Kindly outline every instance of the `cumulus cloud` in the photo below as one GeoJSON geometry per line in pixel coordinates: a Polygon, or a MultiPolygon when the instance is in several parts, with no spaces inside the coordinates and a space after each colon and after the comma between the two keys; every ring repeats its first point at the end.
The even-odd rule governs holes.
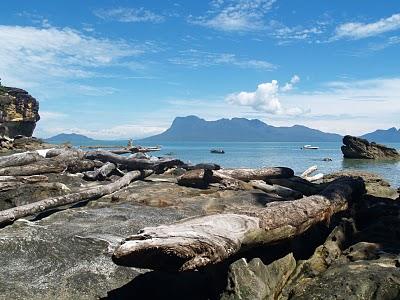
{"type": "Polygon", "coordinates": [[[296,75],[291,78],[290,84],[289,82],[282,88],[280,88],[277,80],[273,80],[270,82],[263,83],[258,85],[256,91],[252,92],[247,92],[243,91],[238,93],[231,94],[226,97],[228,103],[235,105],[251,107],[253,110],[267,113],[271,114],[282,115],[297,115],[302,114],[306,112],[305,110],[297,107],[286,108],[282,106],[280,99],[280,92],[290,90],[294,84],[299,82],[300,78],[296,75]],[[289,84],[291,87],[290,89],[288,88],[289,84]]]}
{"type": "Polygon", "coordinates": [[[69,28],[41,27],[7,26],[0,26],[0,39],[2,43],[0,50],[0,72],[5,84],[11,84],[27,88],[39,82],[45,82],[56,79],[65,80],[69,78],[85,78],[97,76],[98,69],[121,64],[132,57],[142,54],[145,48],[140,46],[136,46],[122,40],[112,40],[94,37],[69,28]]]}
{"type": "Polygon", "coordinates": [[[352,22],[342,24],[336,28],[334,39],[348,38],[353,39],[360,39],[378,35],[383,33],[400,29],[400,14],[394,14],[387,18],[383,18],[377,21],[372,23],[368,23],[352,22]]]}
{"type": "Polygon", "coordinates": [[[94,14],[98,17],[105,20],[112,20],[125,23],[142,22],[160,23],[165,20],[164,16],[155,13],[145,9],[143,7],[139,8],[129,8],[117,7],[119,8],[105,9],[99,9],[94,11],[94,14]]]}
{"type": "Polygon", "coordinates": [[[206,15],[198,17],[189,16],[188,22],[194,24],[203,26],[223,31],[251,31],[263,29],[265,26],[263,18],[268,11],[269,11],[276,0],[220,0],[211,2],[211,8],[206,15]]]}
{"type": "Polygon", "coordinates": [[[284,85],[281,89],[281,90],[285,92],[288,91],[292,90],[295,84],[298,84],[296,83],[300,82],[300,77],[298,75],[294,75],[289,82],[284,85]]]}

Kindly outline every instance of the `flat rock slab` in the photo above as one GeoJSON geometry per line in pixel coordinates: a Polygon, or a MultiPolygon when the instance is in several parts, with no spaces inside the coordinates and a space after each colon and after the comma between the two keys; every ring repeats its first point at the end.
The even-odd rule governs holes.
{"type": "MultiPolygon", "coordinates": [[[[171,182],[153,182],[149,180],[145,182],[134,182],[129,187],[114,194],[89,203],[85,206],[77,205],[73,208],[44,213],[38,221],[18,220],[12,225],[0,229],[0,264],[2,268],[0,275],[0,295],[5,296],[9,299],[96,299],[106,297],[108,293],[132,282],[135,277],[147,271],[117,266],[111,261],[111,254],[123,238],[136,233],[140,228],[171,223],[187,217],[206,214],[208,210],[223,211],[235,206],[263,206],[268,196],[264,193],[221,191],[217,189],[203,190],[181,187],[171,182]]],[[[74,188],[78,186],[78,181],[73,178],[74,188]]]]}

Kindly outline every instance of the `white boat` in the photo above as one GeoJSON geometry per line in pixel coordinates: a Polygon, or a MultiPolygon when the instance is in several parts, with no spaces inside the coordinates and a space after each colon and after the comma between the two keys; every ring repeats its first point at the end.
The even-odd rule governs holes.
{"type": "Polygon", "coordinates": [[[302,148],[302,149],[309,150],[316,150],[320,148],[317,146],[308,145],[304,145],[302,148]]]}

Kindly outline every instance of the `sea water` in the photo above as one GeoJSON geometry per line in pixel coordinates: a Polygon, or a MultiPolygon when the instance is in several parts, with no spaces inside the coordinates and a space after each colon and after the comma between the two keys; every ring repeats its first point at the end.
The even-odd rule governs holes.
{"type": "MultiPolygon", "coordinates": [[[[296,174],[300,174],[309,167],[314,165],[318,166],[318,172],[326,174],[342,170],[358,170],[376,173],[382,176],[395,187],[400,187],[400,162],[388,161],[364,160],[344,159],[340,148],[342,143],[336,142],[305,143],[293,142],[221,142],[216,143],[208,142],[159,142],[162,149],[160,152],[155,152],[152,154],[162,156],[167,154],[193,164],[203,162],[211,162],[219,164],[223,167],[230,168],[246,167],[251,168],[255,168],[275,166],[284,166],[292,168],[296,174]],[[302,147],[307,144],[311,144],[320,148],[317,150],[303,150],[302,147]],[[226,154],[216,154],[210,153],[210,149],[223,149],[226,154]],[[324,161],[325,157],[333,161],[324,161]]],[[[386,145],[400,150],[400,143],[386,145]]]]}

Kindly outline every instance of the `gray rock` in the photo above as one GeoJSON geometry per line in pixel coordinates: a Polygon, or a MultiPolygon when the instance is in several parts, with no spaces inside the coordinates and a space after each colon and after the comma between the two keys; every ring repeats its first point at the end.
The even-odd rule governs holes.
{"type": "Polygon", "coordinates": [[[391,148],[372,142],[371,143],[364,139],[347,135],[343,139],[343,144],[344,144],[341,148],[343,154],[345,158],[358,159],[400,159],[400,155],[396,149],[391,148]]]}
{"type": "Polygon", "coordinates": [[[275,261],[268,265],[265,265],[260,259],[256,258],[247,263],[246,259],[243,258],[237,261],[230,266],[228,277],[228,285],[221,299],[226,300],[253,299],[253,300],[276,299],[282,288],[285,284],[287,280],[294,270],[296,266],[296,262],[292,254],[288,254],[288,255],[275,261]]]}

